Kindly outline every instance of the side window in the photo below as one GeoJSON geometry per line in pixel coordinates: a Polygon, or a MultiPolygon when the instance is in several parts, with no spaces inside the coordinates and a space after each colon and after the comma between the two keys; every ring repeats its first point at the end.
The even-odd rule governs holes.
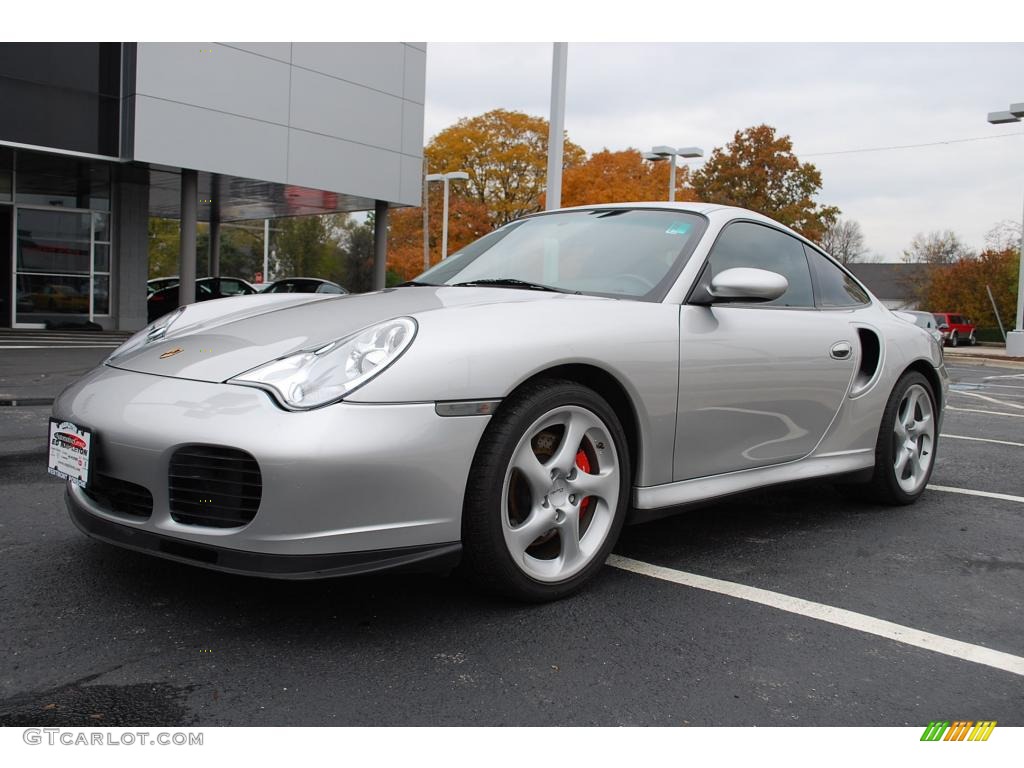
{"type": "Polygon", "coordinates": [[[318,286],[315,293],[328,294],[340,294],[344,292],[336,286],[332,285],[328,283],[323,283],[318,286]]]}
{"type": "Polygon", "coordinates": [[[870,302],[869,297],[856,281],[817,251],[805,246],[808,260],[810,262],[816,283],[818,305],[824,308],[838,308],[862,306],[870,302]]]}
{"type": "Polygon", "coordinates": [[[724,270],[737,267],[750,267],[772,271],[784,276],[788,281],[789,287],[785,294],[775,300],[757,305],[766,306],[814,307],[814,297],[809,267],[801,242],[779,231],[766,226],[745,222],[736,222],[727,226],[714,244],[708,259],[711,272],[709,280],[724,270]]]}
{"type": "Polygon", "coordinates": [[[228,296],[241,294],[245,292],[244,286],[239,282],[235,280],[225,279],[220,279],[220,292],[222,296],[228,296]]]}

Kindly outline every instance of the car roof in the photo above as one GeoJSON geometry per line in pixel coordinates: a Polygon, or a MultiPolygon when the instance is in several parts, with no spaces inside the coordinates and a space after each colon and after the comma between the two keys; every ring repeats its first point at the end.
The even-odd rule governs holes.
{"type": "Polygon", "coordinates": [[[651,209],[694,213],[702,215],[717,214],[763,222],[792,231],[792,229],[766,215],[745,208],[713,203],[693,202],[639,201],[637,202],[604,203],[576,206],[532,214],[534,216],[570,211],[598,210],[611,209],[651,209]]]}

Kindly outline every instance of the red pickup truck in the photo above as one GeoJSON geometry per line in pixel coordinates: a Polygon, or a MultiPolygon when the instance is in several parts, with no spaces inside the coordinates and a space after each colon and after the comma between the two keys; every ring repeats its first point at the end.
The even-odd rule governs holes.
{"type": "Polygon", "coordinates": [[[960,314],[949,312],[933,312],[938,329],[942,333],[944,342],[950,346],[956,347],[962,344],[974,345],[977,343],[975,335],[976,326],[960,314]]]}

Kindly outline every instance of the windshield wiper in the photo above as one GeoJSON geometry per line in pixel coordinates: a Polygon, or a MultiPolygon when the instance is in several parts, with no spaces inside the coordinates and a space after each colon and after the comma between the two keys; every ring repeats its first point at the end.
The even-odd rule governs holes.
{"type": "Polygon", "coordinates": [[[515,288],[527,290],[533,290],[566,293],[579,294],[579,291],[570,291],[542,284],[525,281],[513,278],[491,278],[489,279],[480,279],[466,282],[456,283],[452,287],[476,287],[480,286],[485,287],[490,286],[515,288]]]}
{"type": "Polygon", "coordinates": [[[420,286],[438,286],[439,284],[421,281],[411,280],[402,283],[395,287],[420,286]]]}

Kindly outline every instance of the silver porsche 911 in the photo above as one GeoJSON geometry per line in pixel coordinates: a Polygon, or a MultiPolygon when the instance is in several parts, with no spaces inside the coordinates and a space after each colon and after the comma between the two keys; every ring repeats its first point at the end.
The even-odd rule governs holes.
{"type": "Polygon", "coordinates": [[[910,504],[924,491],[932,469],[948,382],[941,349],[929,333],[890,314],[853,276],[806,240],[762,215],[712,204],[642,204],[600,205],[533,215],[494,231],[403,286],[363,295],[282,294],[230,298],[184,307],[138,333],[55,401],[50,438],[50,472],[69,479],[66,500],[73,522],[96,539],[166,558],[225,571],[297,579],[379,571],[465,568],[480,585],[521,599],[547,600],[568,594],[596,575],[626,523],[647,520],[710,498],[808,478],[832,477],[888,504],[910,504]]]}

